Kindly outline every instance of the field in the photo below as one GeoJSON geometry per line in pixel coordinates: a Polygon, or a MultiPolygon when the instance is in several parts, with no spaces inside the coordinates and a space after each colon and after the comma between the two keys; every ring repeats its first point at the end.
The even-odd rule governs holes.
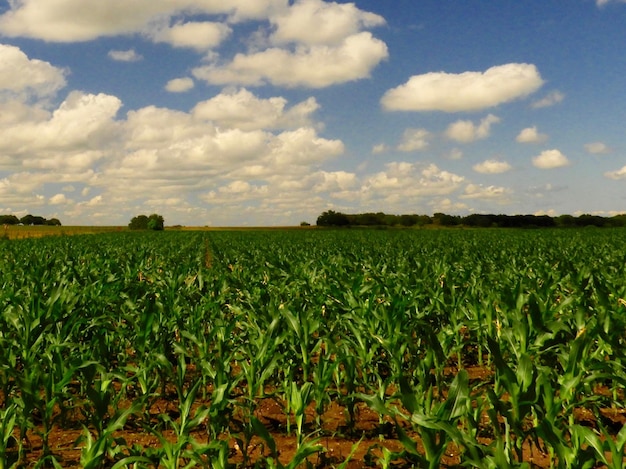
{"type": "Polygon", "coordinates": [[[393,467],[562,468],[624,467],[626,359],[626,230],[458,230],[356,230],[115,232],[0,241],[1,292],[0,341],[0,469],[13,467],[158,468],[208,467],[327,468],[393,467]]]}
{"type": "Polygon", "coordinates": [[[6,239],[16,240],[32,238],[38,238],[50,236],[62,236],[82,234],[93,234],[124,231],[128,229],[127,227],[113,226],[57,226],[39,225],[35,226],[11,225],[5,225],[1,232],[2,236],[6,239]]]}

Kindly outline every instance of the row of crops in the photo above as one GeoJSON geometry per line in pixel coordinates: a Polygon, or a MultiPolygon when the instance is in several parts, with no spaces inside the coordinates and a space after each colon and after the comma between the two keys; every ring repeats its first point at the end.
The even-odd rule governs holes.
{"type": "Polygon", "coordinates": [[[244,467],[295,468],[304,464],[314,467],[437,467],[457,465],[482,468],[528,467],[591,468],[623,468],[626,437],[624,403],[626,347],[626,231],[608,230],[552,231],[445,230],[399,231],[292,231],[117,233],[1,242],[0,247],[0,469],[11,467],[244,467]],[[75,435],[69,447],[58,442],[62,434],[75,435]]]}

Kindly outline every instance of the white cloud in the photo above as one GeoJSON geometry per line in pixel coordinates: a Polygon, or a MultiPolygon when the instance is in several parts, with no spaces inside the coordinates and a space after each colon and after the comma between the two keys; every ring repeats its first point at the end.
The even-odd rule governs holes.
{"type": "MultiPolygon", "coordinates": [[[[93,40],[100,37],[147,32],[156,24],[160,25],[172,18],[184,13],[216,15],[228,15],[232,21],[240,21],[253,18],[262,19],[276,14],[287,7],[287,0],[227,0],[110,0],[106,2],[95,0],[22,0],[9,3],[10,9],[0,16],[0,34],[11,37],[30,37],[55,42],[72,42],[93,40]]],[[[173,41],[187,42],[188,31],[182,34],[183,38],[173,41]]]]}
{"type": "Polygon", "coordinates": [[[275,141],[270,145],[271,151],[269,155],[269,159],[275,166],[278,171],[279,166],[286,170],[293,171],[294,167],[301,166],[316,165],[332,157],[338,156],[344,152],[344,146],[342,142],[337,140],[328,140],[317,137],[315,130],[311,128],[301,128],[291,131],[286,131],[276,136],[275,141]]]}
{"type": "Polygon", "coordinates": [[[463,151],[458,148],[452,148],[445,156],[445,157],[451,160],[459,160],[464,157],[463,156],[463,151]]]}
{"type": "Polygon", "coordinates": [[[355,174],[343,171],[328,172],[324,171],[320,171],[314,175],[315,183],[312,188],[312,191],[317,192],[339,192],[346,191],[355,187],[359,183],[355,174]]]}
{"type": "Polygon", "coordinates": [[[479,139],[485,139],[490,135],[491,125],[500,122],[500,120],[496,115],[489,114],[477,125],[468,120],[461,120],[451,124],[447,129],[445,133],[447,137],[458,142],[469,143],[479,139]]]}
{"type": "Polygon", "coordinates": [[[256,86],[268,83],[279,86],[320,88],[361,79],[368,77],[373,68],[389,55],[385,42],[375,38],[367,31],[346,37],[339,45],[316,45],[309,47],[301,46],[292,51],[279,48],[270,48],[260,52],[249,54],[237,54],[230,63],[221,66],[214,64],[196,68],[192,71],[195,77],[217,85],[234,84],[256,86]]]}
{"type": "Polygon", "coordinates": [[[559,91],[552,91],[547,95],[543,98],[532,103],[531,108],[539,108],[550,107],[563,101],[565,96],[564,94],[559,91]]]}
{"type": "Polygon", "coordinates": [[[386,110],[403,111],[441,111],[448,112],[475,111],[487,108],[528,96],[542,87],[543,81],[536,67],[531,64],[524,64],[513,63],[494,67],[482,72],[466,72],[459,74],[453,74],[441,72],[424,74],[411,77],[407,83],[386,92],[380,101],[382,105],[386,110]]]}
{"type": "Polygon", "coordinates": [[[494,160],[496,159],[491,159],[482,162],[473,166],[474,171],[485,174],[498,174],[506,172],[512,169],[512,166],[508,163],[504,161],[494,160]]]}
{"type": "Polygon", "coordinates": [[[65,205],[71,203],[72,201],[65,196],[65,194],[60,193],[50,197],[49,202],[50,205],[65,205]]]}
{"type": "Polygon", "coordinates": [[[83,173],[104,155],[104,147],[117,141],[115,117],[121,105],[121,101],[115,97],[102,94],[96,95],[72,92],[53,113],[43,112],[29,114],[21,113],[16,116],[11,124],[0,127],[0,165],[11,169],[28,168],[52,169],[83,173]]]}
{"type": "Polygon", "coordinates": [[[194,88],[194,82],[192,78],[186,77],[182,77],[184,78],[179,78],[173,79],[168,82],[165,87],[166,90],[173,93],[182,93],[190,90],[194,88]]]}
{"type": "Polygon", "coordinates": [[[519,143],[540,143],[545,142],[549,137],[545,134],[539,133],[536,126],[532,126],[534,127],[529,127],[524,129],[517,135],[516,140],[519,143]]]}
{"type": "Polygon", "coordinates": [[[385,144],[384,143],[380,143],[373,146],[371,151],[373,155],[374,154],[381,154],[386,152],[389,151],[389,147],[385,144]]]}
{"type": "Polygon", "coordinates": [[[109,51],[108,55],[112,60],[126,62],[133,62],[138,61],[144,58],[133,49],[128,50],[113,50],[109,51]]]}
{"type": "Polygon", "coordinates": [[[604,173],[605,177],[609,178],[610,179],[619,180],[626,179],[626,166],[623,166],[623,167],[617,170],[604,173]]]}
{"type": "Polygon", "coordinates": [[[556,149],[542,151],[541,154],[537,156],[533,157],[532,161],[534,166],[541,169],[550,169],[562,167],[569,165],[570,163],[566,156],[556,149]]]}
{"type": "Polygon", "coordinates": [[[398,145],[397,150],[404,152],[410,152],[423,150],[427,148],[429,144],[428,140],[431,136],[431,133],[425,129],[417,128],[419,129],[406,129],[403,134],[402,142],[398,145]]]}
{"type": "Polygon", "coordinates": [[[65,71],[54,66],[47,62],[35,59],[29,59],[28,56],[17,47],[8,45],[0,44],[0,91],[7,91],[18,94],[26,93],[40,97],[51,96],[66,85],[65,76],[65,71]]]}
{"type": "Polygon", "coordinates": [[[511,190],[503,187],[491,186],[483,187],[485,186],[474,184],[468,184],[464,190],[464,194],[460,195],[460,198],[465,199],[501,199],[508,200],[511,190]]]}
{"type": "Polygon", "coordinates": [[[465,211],[469,208],[465,203],[452,201],[451,199],[447,198],[432,200],[429,205],[432,207],[432,212],[435,213],[441,212],[440,213],[452,214],[461,212],[465,211]]]}
{"type": "Polygon", "coordinates": [[[589,143],[584,145],[584,147],[587,153],[592,154],[607,154],[611,152],[611,150],[605,143],[601,142],[592,142],[594,143],[589,143]]]}
{"type": "Polygon", "coordinates": [[[206,22],[196,22],[178,23],[172,26],[161,27],[147,34],[156,42],[162,42],[167,43],[175,47],[186,48],[192,48],[201,51],[207,50],[215,47],[219,45],[232,33],[232,29],[225,24],[205,21],[206,22]]]}
{"type": "Polygon", "coordinates": [[[293,42],[311,45],[315,44],[332,45],[340,44],[344,39],[365,29],[385,24],[385,20],[381,16],[358,9],[354,3],[344,3],[326,2],[319,0],[300,0],[284,11],[269,20],[277,28],[270,39],[275,43],[280,44],[293,42]]]}
{"type": "Polygon", "coordinates": [[[237,91],[226,91],[208,100],[198,103],[194,108],[192,112],[196,118],[211,121],[220,127],[233,128],[238,128],[243,130],[266,129],[293,128],[311,125],[311,116],[319,107],[317,101],[312,97],[287,109],[287,100],[282,97],[273,97],[266,99],[259,98],[244,88],[237,91]]]}
{"type": "Polygon", "coordinates": [[[440,169],[434,164],[425,165],[416,163],[400,162],[393,162],[386,165],[385,170],[365,178],[361,190],[362,195],[368,198],[381,198],[391,203],[397,203],[401,200],[430,196],[447,195],[457,190],[464,181],[464,177],[440,169]]]}
{"type": "Polygon", "coordinates": [[[103,204],[103,199],[102,195],[98,195],[93,197],[84,203],[85,205],[89,207],[93,207],[98,206],[103,204]]]}

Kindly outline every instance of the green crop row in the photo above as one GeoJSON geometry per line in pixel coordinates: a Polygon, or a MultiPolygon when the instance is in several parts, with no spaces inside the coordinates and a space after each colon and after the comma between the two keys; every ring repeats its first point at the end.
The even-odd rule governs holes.
{"type": "Polygon", "coordinates": [[[114,233],[0,242],[0,468],[72,465],[49,439],[55,432],[79,429],[80,467],[300,467],[345,467],[358,449],[338,460],[327,451],[329,440],[362,441],[367,447],[364,463],[387,468],[396,464],[434,468],[452,464],[483,468],[550,466],[560,468],[623,467],[626,438],[624,402],[626,347],[626,231],[610,230],[550,231],[447,230],[435,231],[323,231],[114,233]],[[151,435],[153,444],[131,443],[129,434],[151,435]],[[363,418],[368,408],[379,420],[365,429],[363,418]],[[328,412],[341,408],[342,422],[329,422],[328,412]],[[265,409],[271,402],[282,415],[267,416],[265,409]],[[288,452],[278,442],[290,437],[294,447],[288,452]],[[35,451],[33,440],[41,441],[41,451],[35,451]]]}

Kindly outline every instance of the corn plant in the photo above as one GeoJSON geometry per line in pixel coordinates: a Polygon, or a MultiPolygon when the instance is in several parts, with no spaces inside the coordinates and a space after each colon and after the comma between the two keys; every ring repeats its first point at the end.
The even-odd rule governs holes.
{"type": "Polygon", "coordinates": [[[18,456],[21,451],[20,447],[21,443],[19,439],[14,434],[17,415],[17,406],[13,402],[0,411],[0,469],[10,469],[18,466],[18,456]]]}
{"type": "Polygon", "coordinates": [[[159,439],[161,447],[149,452],[151,458],[158,458],[160,466],[169,469],[175,469],[193,467],[197,465],[209,467],[208,463],[204,456],[208,453],[212,453],[220,445],[199,443],[192,435],[192,432],[204,423],[209,414],[209,409],[202,406],[193,411],[193,406],[201,381],[197,381],[191,388],[180,392],[181,401],[179,403],[179,416],[177,420],[172,419],[168,414],[159,414],[163,428],[170,428],[173,432],[175,440],[171,441],[163,435],[163,433],[151,426],[147,426],[146,430],[152,433],[159,439]]]}
{"type": "Polygon", "coordinates": [[[128,407],[124,408],[119,404],[124,394],[122,389],[116,390],[116,386],[125,387],[125,383],[122,376],[101,370],[96,378],[95,367],[88,366],[86,376],[93,376],[86,391],[86,399],[82,406],[81,410],[85,418],[83,426],[83,433],[79,440],[83,445],[81,452],[81,465],[86,468],[95,469],[101,467],[108,460],[114,460],[119,458],[126,443],[123,439],[115,436],[116,432],[123,429],[128,419],[139,411],[141,407],[140,402],[135,402],[128,407]]]}

